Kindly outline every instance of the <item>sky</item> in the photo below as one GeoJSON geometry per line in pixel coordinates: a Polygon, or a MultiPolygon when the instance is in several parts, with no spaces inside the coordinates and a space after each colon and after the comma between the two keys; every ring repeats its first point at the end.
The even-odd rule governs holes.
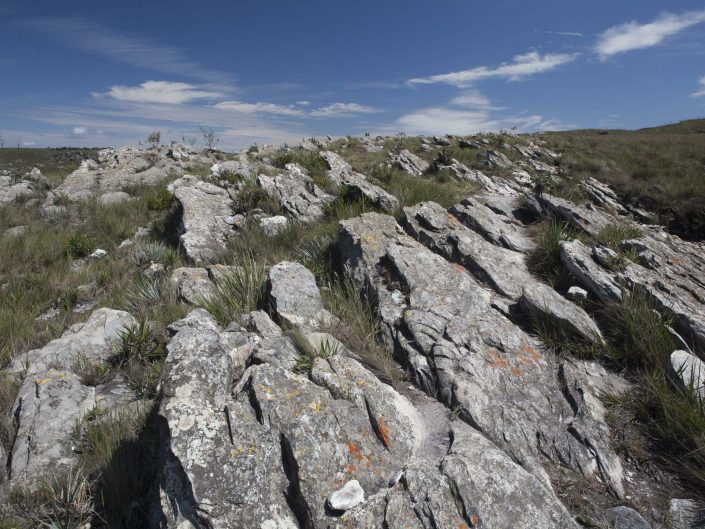
{"type": "Polygon", "coordinates": [[[171,1],[127,0],[0,0],[0,129],[5,146],[117,146],[144,141],[151,131],[160,130],[163,141],[195,138],[202,145],[201,127],[217,132],[220,148],[234,150],[253,144],[295,143],[307,137],[373,134],[466,134],[503,130],[532,131],[581,128],[639,128],[705,116],[705,1],[605,0],[347,0],[228,0],[171,1]]]}

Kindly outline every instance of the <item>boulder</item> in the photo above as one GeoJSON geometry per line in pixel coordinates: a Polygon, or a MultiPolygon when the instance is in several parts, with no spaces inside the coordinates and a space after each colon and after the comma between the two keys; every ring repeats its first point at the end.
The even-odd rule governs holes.
{"type": "Polygon", "coordinates": [[[109,206],[117,204],[131,200],[132,197],[127,193],[122,191],[113,191],[102,194],[98,198],[98,204],[105,206],[109,206]]]}
{"type": "Polygon", "coordinates": [[[364,491],[357,480],[350,480],[343,485],[343,487],[331,494],[328,499],[328,503],[331,509],[341,511],[349,510],[365,501],[364,491]]]}
{"type": "Polygon", "coordinates": [[[233,201],[224,189],[191,176],[186,176],[169,184],[168,188],[181,205],[182,209],[181,231],[180,240],[189,259],[198,264],[206,264],[213,260],[218,253],[225,250],[228,237],[232,232],[232,227],[226,222],[226,218],[233,214],[233,201]]]}
{"type": "Polygon", "coordinates": [[[674,381],[676,381],[681,387],[693,390],[701,399],[705,399],[705,362],[690,353],[686,351],[679,350],[674,352],[669,356],[668,371],[674,381]]]}
{"type": "Polygon", "coordinates": [[[269,237],[273,237],[286,230],[289,225],[289,221],[287,217],[279,215],[271,217],[265,217],[259,220],[259,225],[264,234],[269,237]]]}
{"type": "Polygon", "coordinates": [[[314,183],[303,168],[295,164],[287,164],[287,169],[285,173],[272,176],[261,174],[257,177],[258,184],[269,196],[278,201],[289,215],[302,222],[311,222],[321,219],[324,215],[324,206],[335,198],[325,192],[314,183]]]}
{"type": "Polygon", "coordinates": [[[620,506],[608,510],[607,517],[610,529],[651,529],[651,527],[641,516],[638,512],[631,508],[624,506],[620,506]]]}

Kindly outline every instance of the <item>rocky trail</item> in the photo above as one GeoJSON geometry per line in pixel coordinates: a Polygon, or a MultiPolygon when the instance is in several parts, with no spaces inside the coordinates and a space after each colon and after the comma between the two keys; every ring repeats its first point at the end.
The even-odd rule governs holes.
{"type": "MultiPolygon", "coordinates": [[[[187,265],[172,269],[149,265],[186,308],[187,315],[169,323],[156,395],[137,397],[120,354],[125,351],[126,329],[139,329],[139,316],[114,307],[101,307],[42,347],[16,356],[3,372],[19,385],[12,409],[12,433],[2,491],[8,499],[20,489],[31,495],[46,472],[69,472],[83,461],[87,431],[121,414],[145,416],[155,444],[147,466],[126,469],[148,481],[144,494],[117,523],[96,515],[90,526],[214,529],[365,528],[393,529],[508,528],[564,529],[586,527],[641,529],[702,527],[702,496],[668,469],[656,469],[630,453],[610,402],[626,398],[640,383],[637,372],[599,352],[615,346],[615,329],[598,309],[642,296],[674,345],[657,367],[667,375],[669,392],[683,392],[700,404],[705,397],[705,245],[681,239],[649,221],[650,213],[622,203],[609,186],[594,179],[582,181],[580,202],[543,192],[536,183],[560,179],[559,155],[531,136],[497,148],[485,138],[425,138],[416,154],[407,149],[389,152],[387,139],[366,137],[359,140],[316,140],[291,148],[260,147],[225,159],[178,144],[152,149],[126,148],[102,151],[42,198],[29,203],[48,218],[60,218],[66,203],[93,197],[105,203],[134,200],[130,186],[153,186],[168,180],[168,192],[177,203],[173,233],[187,265]],[[263,245],[279,240],[292,230],[316,229],[336,204],[364,203],[365,212],[340,219],[335,236],[324,241],[337,279],[363,301],[378,328],[375,345],[392,365],[392,379],[338,330],[350,325],[330,302],[332,285],[304,259],[255,264],[253,270],[223,259],[232,243],[254,228],[263,245]],[[438,170],[468,191],[449,208],[429,199],[409,204],[382,180],[357,168],[352,151],[401,172],[410,184],[438,170]],[[560,241],[556,256],[563,280],[551,282],[536,267],[537,227],[551,222],[575,235],[560,241]],[[210,308],[230,283],[252,281],[258,304],[225,321],[210,308]],[[478,152],[476,168],[445,154],[449,144],[478,152]],[[113,376],[87,381],[86,366],[111,366],[113,376]],[[282,152],[308,161],[276,163],[282,152]],[[559,338],[559,346],[542,329],[549,327],[559,338]],[[195,166],[208,168],[202,175],[189,172],[195,166]]],[[[1,202],[12,201],[19,191],[15,184],[3,192],[1,202]]],[[[137,244],[144,231],[123,241],[121,252],[137,244]]]]}

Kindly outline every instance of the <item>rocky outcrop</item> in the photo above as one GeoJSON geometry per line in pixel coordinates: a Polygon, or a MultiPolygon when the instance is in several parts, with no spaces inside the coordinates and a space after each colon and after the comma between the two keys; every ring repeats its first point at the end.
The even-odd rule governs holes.
{"type": "Polygon", "coordinates": [[[581,382],[562,378],[568,376],[555,357],[534,338],[524,332],[493,307],[491,292],[481,286],[463,266],[452,264],[403,233],[393,218],[374,214],[366,214],[342,223],[341,252],[348,273],[374,300],[388,339],[411,370],[420,386],[451,407],[459,406],[464,419],[486,435],[495,445],[507,451],[538,479],[549,483],[542,462],[546,458],[583,474],[604,480],[618,495],[623,493],[621,462],[609,445],[607,428],[600,413],[578,394],[579,401],[566,397],[564,388],[581,382]]]}
{"type": "Polygon", "coordinates": [[[392,166],[393,165],[413,176],[420,176],[428,169],[430,164],[418,156],[405,149],[397,154],[390,154],[392,166]]]}
{"type": "Polygon", "coordinates": [[[232,232],[232,226],[226,221],[233,214],[233,203],[228,193],[220,187],[203,181],[193,176],[185,176],[169,184],[168,188],[181,205],[182,211],[180,240],[189,259],[198,264],[208,263],[220,252],[225,250],[228,237],[232,232]]]}
{"type": "Polygon", "coordinates": [[[346,199],[351,200],[362,198],[386,212],[393,212],[399,208],[399,202],[397,198],[378,186],[369,182],[365,176],[352,170],[351,166],[339,155],[330,151],[324,151],[320,153],[330,168],[327,172],[329,179],[334,183],[342,188],[346,199]]]}
{"type": "Polygon", "coordinates": [[[59,338],[50,342],[41,349],[30,351],[16,358],[11,369],[23,379],[14,406],[13,414],[16,421],[16,434],[9,460],[8,473],[11,483],[32,485],[49,467],[55,472],[66,470],[76,463],[73,433],[76,425],[88,412],[97,408],[109,410],[132,400],[126,387],[110,383],[93,386],[85,385],[80,376],[85,366],[105,364],[114,351],[114,347],[120,340],[120,333],[137,322],[129,313],[107,309],[95,310],[86,322],[72,326],[59,338]]]}
{"type": "Polygon", "coordinates": [[[270,197],[278,201],[287,214],[302,222],[311,222],[321,219],[324,214],[324,205],[334,200],[333,196],[328,194],[316,185],[308,175],[305,169],[295,164],[287,164],[286,172],[273,176],[261,174],[257,177],[258,184],[270,197]]]}

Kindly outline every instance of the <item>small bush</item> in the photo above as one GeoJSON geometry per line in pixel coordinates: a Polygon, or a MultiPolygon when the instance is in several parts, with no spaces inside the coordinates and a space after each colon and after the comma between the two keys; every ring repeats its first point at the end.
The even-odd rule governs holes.
{"type": "Polygon", "coordinates": [[[153,398],[156,394],[156,388],[161,367],[165,354],[164,340],[158,336],[146,321],[141,321],[138,325],[130,326],[120,333],[121,342],[119,347],[111,357],[110,362],[113,367],[122,370],[125,374],[128,384],[135,393],[138,398],[153,398]]]}
{"type": "Polygon", "coordinates": [[[561,242],[576,239],[577,231],[567,223],[558,220],[553,217],[536,225],[535,232],[536,248],[528,255],[527,264],[530,270],[539,277],[555,285],[565,280],[567,273],[560,258],[561,242]]]}
{"type": "Polygon", "coordinates": [[[160,144],[161,138],[161,132],[159,131],[154,131],[148,136],[147,141],[151,148],[156,148],[160,144]]]}
{"type": "Polygon", "coordinates": [[[621,251],[619,247],[620,242],[626,240],[639,238],[643,236],[642,230],[637,227],[624,224],[611,224],[600,230],[600,231],[595,238],[595,242],[600,245],[608,247],[617,252],[621,251]]]}
{"type": "Polygon", "coordinates": [[[233,321],[240,315],[263,307],[265,295],[265,285],[266,277],[264,265],[256,261],[250,256],[242,256],[233,263],[232,267],[222,271],[216,280],[213,294],[206,299],[198,299],[198,305],[208,311],[222,325],[226,325],[233,321]]]}
{"type": "Polygon", "coordinates": [[[255,178],[247,178],[237,195],[236,204],[237,211],[242,212],[246,212],[256,208],[262,209],[264,211],[271,214],[277,214],[281,211],[281,207],[279,203],[268,195],[262,188],[258,186],[255,178]]]}
{"type": "Polygon", "coordinates": [[[12,414],[15,400],[20,388],[20,382],[13,377],[3,375],[0,375],[0,445],[5,449],[6,453],[10,451],[14,438],[14,433],[15,429],[13,423],[12,414]]]}
{"type": "Polygon", "coordinates": [[[175,204],[175,197],[170,193],[166,187],[158,187],[146,195],[144,199],[147,209],[151,211],[163,211],[168,210],[175,204]]]}
{"type": "Polygon", "coordinates": [[[92,253],[96,248],[96,244],[94,240],[82,234],[73,234],[65,241],[65,249],[67,254],[74,259],[86,257],[92,253]]]}
{"type": "Polygon", "coordinates": [[[35,491],[18,488],[11,489],[8,506],[12,515],[24,523],[20,524],[26,527],[54,529],[75,529],[83,527],[92,521],[95,515],[91,486],[90,482],[82,468],[75,468],[63,474],[55,474],[49,477],[41,478],[35,491]]]}

